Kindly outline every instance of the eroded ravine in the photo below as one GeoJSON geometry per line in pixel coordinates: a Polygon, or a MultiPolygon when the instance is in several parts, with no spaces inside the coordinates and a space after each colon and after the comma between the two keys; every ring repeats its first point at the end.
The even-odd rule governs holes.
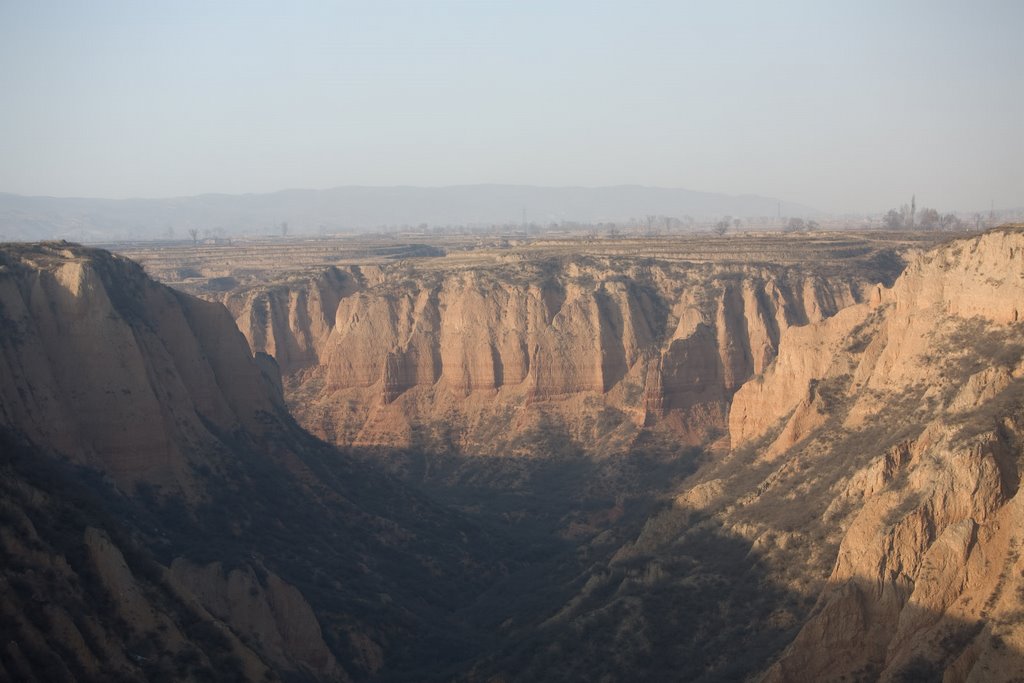
{"type": "MultiPolygon", "coordinates": [[[[774,680],[941,676],[953,680],[1012,680],[1024,651],[1017,615],[1021,584],[1018,489],[1021,461],[1022,232],[1009,227],[919,253],[891,287],[879,286],[878,259],[806,265],[571,255],[486,263],[468,252],[459,268],[442,268],[437,254],[421,263],[340,263],[271,285],[235,284],[208,297],[225,301],[252,345],[274,351],[303,421],[358,449],[331,451],[293,430],[275,402],[275,363],[242,358],[223,329],[224,311],[141,282],[115,288],[81,268],[82,256],[53,250],[36,259],[40,285],[18,284],[26,326],[4,337],[6,353],[28,354],[6,365],[3,422],[130,487],[135,481],[183,490],[196,513],[215,500],[223,527],[167,516],[160,503],[123,502],[169,538],[106,536],[126,559],[129,575],[108,559],[102,581],[109,586],[152,586],[131,548],[155,548],[157,562],[237,640],[244,671],[300,669],[320,678],[334,666],[356,679],[577,680],[644,678],[731,680],[760,672],[774,680]],[[140,359],[153,400],[128,366],[75,377],[76,362],[90,338],[113,339],[140,359]],[[47,434],[48,415],[76,415],[81,399],[96,404],[69,443],[47,434]],[[255,552],[238,567],[214,567],[215,547],[190,547],[186,539],[212,533],[223,548],[255,552]],[[123,404],[163,430],[114,431],[123,404]],[[313,633],[309,617],[287,585],[302,595],[323,635],[304,651],[285,632],[313,633]],[[444,669],[432,668],[425,650],[407,648],[418,632],[447,652],[444,669]],[[374,479],[381,465],[419,491],[374,479]],[[382,596],[367,613],[354,584],[382,596]],[[170,467],[134,467],[142,454],[170,467]],[[287,616],[245,623],[240,613],[287,616]],[[218,602],[221,594],[238,594],[236,607],[218,602]],[[281,501],[306,501],[285,516],[281,501]],[[455,612],[433,611],[448,600],[455,612]]],[[[31,587],[22,569],[33,544],[45,546],[54,567],[64,551],[74,574],[90,562],[60,545],[44,481],[14,466],[4,497],[31,512],[5,540],[5,552],[20,559],[6,578],[31,587]]],[[[148,602],[200,652],[194,667],[230,667],[212,646],[182,630],[185,612],[148,602]]],[[[117,557],[93,531],[83,536],[94,557],[117,557]]],[[[87,667],[87,640],[79,655],[56,654],[87,667]]],[[[19,638],[42,628],[18,621],[19,638]]],[[[116,607],[136,619],[138,604],[116,607]]],[[[71,604],[40,582],[58,604],[71,604]]],[[[3,666],[25,663],[7,654],[3,666]]]]}

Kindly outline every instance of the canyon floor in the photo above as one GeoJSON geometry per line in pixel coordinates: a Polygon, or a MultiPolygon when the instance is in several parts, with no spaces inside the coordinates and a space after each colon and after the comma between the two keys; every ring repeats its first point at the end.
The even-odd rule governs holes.
{"type": "Polygon", "coordinates": [[[119,256],[63,243],[4,246],[0,271],[0,435],[4,440],[1,547],[5,557],[0,678],[169,680],[566,681],[679,680],[1015,680],[1024,665],[1024,560],[1019,555],[1024,457],[1024,228],[1008,225],[982,234],[881,232],[531,238],[407,235],[162,245],[109,245],[119,256]]]}

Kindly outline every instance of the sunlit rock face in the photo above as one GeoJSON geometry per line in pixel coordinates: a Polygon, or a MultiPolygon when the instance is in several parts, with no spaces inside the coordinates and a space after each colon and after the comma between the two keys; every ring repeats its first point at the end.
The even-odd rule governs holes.
{"type": "Polygon", "coordinates": [[[30,438],[102,469],[128,488],[139,482],[185,490],[190,487],[190,452],[215,441],[210,429],[229,433],[238,429],[261,430],[260,415],[281,412],[284,403],[268,384],[224,307],[183,295],[150,280],[136,264],[108,253],[55,244],[5,249],[0,274],[0,303],[5,329],[0,345],[0,424],[18,428],[30,438]]]}
{"type": "Polygon", "coordinates": [[[776,356],[780,334],[789,327],[827,318],[843,307],[860,301],[874,284],[867,273],[827,279],[809,269],[642,261],[638,259],[573,259],[551,262],[543,261],[494,268],[412,269],[333,269],[288,285],[250,289],[223,297],[254,349],[275,355],[289,381],[292,408],[303,425],[337,443],[408,445],[417,425],[444,424],[465,450],[491,451],[535,423],[539,414],[554,414],[576,438],[598,450],[605,435],[593,432],[595,417],[612,410],[619,422],[638,426],[662,424],[687,442],[698,443],[725,429],[729,399],[744,381],[763,370],[776,356]],[[495,439],[494,424],[504,423],[503,437],[495,439]]]}
{"type": "Polygon", "coordinates": [[[832,500],[821,521],[846,518],[834,566],[810,619],[767,676],[768,681],[823,680],[864,677],[886,680],[1014,680],[1024,660],[1024,631],[1017,616],[1024,584],[1024,567],[1019,554],[1022,505],[1019,487],[1024,439],[1024,363],[1020,312],[1024,307],[1024,230],[1006,228],[944,245],[914,259],[891,289],[882,288],[865,303],[845,309],[831,319],[783,333],[777,361],[736,393],[729,417],[734,445],[770,440],[760,453],[799,468],[816,448],[820,468],[836,468],[875,455],[831,486],[832,500]]]}
{"type": "MultiPolygon", "coordinates": [[[[409,450],[366,449],[366,459],[416,466],[403,471],[466,509],[517,531],[543,516],[539,503],[550,507],[551,532],[566,551],[529,587],[550,592],[534,614],[502,622],[500,643],[471,665],[479,680],[626,678],[813,680],[1014,680],[1024,651],[1018,615],[1022,583],[1019,482],[1024,439],[1024,349],[1021,230],[1008,227],[913,254],[904,274],[879,286],[871,268],[818,273],[813,266],[571,256],[454,267],[444,260],[330,268],[282,283],[222,294],[253,347],[280,349],[288,395],[304,423],[342,444],[412,445],[409,450]],[[653,459],[582,458],[655,437],[673,445],[653,459]],[[573,466],[560,471],[521,457],[572,439],[585,446],[556,462],[573,466]],[[443,429],[449,461],[423,447],[422,435],[443,429]],[[516,436],[553,424],[566,432],[516,445],[516,436]],[[249,301],[284,307],[270,317],[245,313],[249,301]],[[690,468],[644,471],[690,458],[690,468]],[[288,321],[275,327],[251,328],[260,320],[288,321]],[[313,296],[311,288],[331,285],[333,294],[313,296]],[[308,303],[337,299],[332,311],[308,303]]],[[[301,604],[283,622],[269,623],[276,605],[271,577],[206,560],[168,566],[206,600],[212,615],[249,614],[259,638],[313,666],[330,666],[301,604]],[[289,627],[306,634],[307,650],[288,645],[289,627]]],[[[364,674],[390,657],[384,641],[358,629],[346,636],[364,674]]],[[[325,626],[324,642],[345,671],[352,670],[325,626]]]]}

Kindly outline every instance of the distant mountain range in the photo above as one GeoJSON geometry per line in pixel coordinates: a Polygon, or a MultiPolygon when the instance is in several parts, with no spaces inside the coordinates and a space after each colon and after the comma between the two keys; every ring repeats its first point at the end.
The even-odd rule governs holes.
{"type": "Polygon", "coordinates": [[[272,193],[235,195],[213,194],[175,198],[122,200],[28,196],[0,193],[0,240],[30,240],[60,238],[89,242],[116,240],[187,238],[193,229],[203,236],[228,236],[281,234],[281,224],[287,222],[289,235],[364,231],[396,226],[517,225],[524,221],[545,225],[564,221],[589,222],[625,222],[651,215],[703,219],[730,215],[735,217],[770,216],[804,216],[818,212],[808,207],[754,195],[731,195],[678,189],[627,185],[594,188],[509,185],[465,185],[444,187],[371,187],[349,186],[323,190],[286,190],[272,193]]]}

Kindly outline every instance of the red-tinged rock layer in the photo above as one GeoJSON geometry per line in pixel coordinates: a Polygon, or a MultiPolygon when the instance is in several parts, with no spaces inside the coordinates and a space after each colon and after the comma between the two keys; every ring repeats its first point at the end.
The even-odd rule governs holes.
{"type": "Polygon", "coordinates": [[[666,426],[686,441],[696,444],[725,429],[729,401],[739,386],[774,360],[782,330],[833,315],[840,307],[856,303],[872,286],[854,276],[829,279],[793,268],[680,264],[601,264],[571,260],[554,267],[544,263],[535,274],[527,266],[443,271],[383,270],[372,281],[360,273],[333,289],[339,300],[330,325],[266,325],[266,334],[252,332],[253,320],[326,320],[326,309],[307,316],[299,302],[334,300],[320,293],[323,282],[316,278],[229,304],[254,348],[276,354],[289,381],[292,408],[304,426],[336,443],[406,445],[423,426],[444,424],[465,450],[492,451],[545,414],[553,415],[579,440],[600,450],[602,437],[587,426],[609,407],[626,423],[666,426]],[[257,314],[253,306],[268,299],[281,303],[277,314],[257,314]],[[503,437],[495,441],[490,424],[506,422],[503,437]],[[296,362],[292,347],[316,350],[296,362]]]}

